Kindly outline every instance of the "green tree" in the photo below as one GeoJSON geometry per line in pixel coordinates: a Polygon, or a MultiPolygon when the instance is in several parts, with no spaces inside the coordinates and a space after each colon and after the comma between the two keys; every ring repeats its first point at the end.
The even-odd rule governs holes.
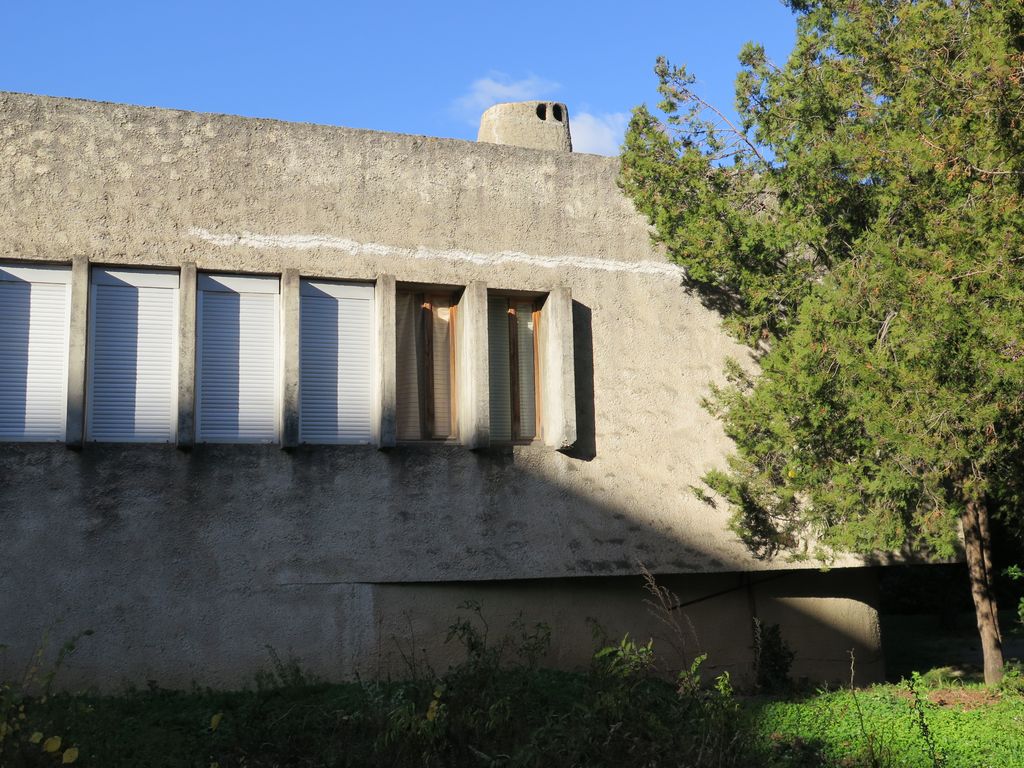
{"type": "Polygon", "coordinates": [[[786,63],[777,66],[755,43],[744,46],[736,83],[738,121],[730,121],[697,94],[689,72],[660,58],[656,67],[663,120],[643,106],[634,111],[623,152],[622,185],[653,222],[658,239],[710,304],[724,311],[728,327],[758,351],[761,372],[752,379],[733,366],[729,386],[715,390],[708,404],[721,418],[737,449],[726,472],[710,472],[704,480],[733,506],[735,529],[759,556],[829,557],[839,551],[932,558],[954,556],[963,540],[989,684],[1000,679],[1003,665],[990,552],[989,515],[1000,515],[1015,533],[1024,527],[1024,8],[1017,2],[972,0],[787,0],[797,20],[796,44],[786,63]]]}

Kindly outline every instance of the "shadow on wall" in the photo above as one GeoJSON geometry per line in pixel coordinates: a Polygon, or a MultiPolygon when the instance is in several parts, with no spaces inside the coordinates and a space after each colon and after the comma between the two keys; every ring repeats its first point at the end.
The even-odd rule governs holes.
{"type": "Polygon", "coordinates": [[[798,654],[793,674],[814,679],[841,679],[848,664],[847,648],[858,647],[866,679],[881,677],[873,571],[859,568],[825,575],[813,570],[755,574],[753,609],[743,573],[697,573],[719,557],[699,530],[689,535],[647,523],[632,509],[546,479],[536,472],[535,456],[477,454],[436,446],[384,453],[359,446],[321,446],[288,452],[267,445],[201,446],[187,456],[167,446],[88,446],[79,454],[54,445],[5,446],[0,455],[0,584],[1,642],[11,647],[7,664],[22,664],[58,618],[69,635],[86,627],[97,631],[62,671],[63,685],[109,688],[153,678],[168,686],[242,684],[267,664],[266,645],[298,658],[313,673],[334,679],[369,670],[395,642],[424,642],[441,668],[456,650],[443,643],[458,604],[471,597],[496,610],[495,627],[522,611],[525,621],[548,621],[555,632],[551,664],[572,668],[586,663],[594,647],[586,621],[592,615],[615,637],[627,632],[640,639],[663,634],[646,610],[637,562],[643,562],[684,601],[702,598],[681,611],[694,626],[695,642],[687,647],[710,652],[709,670],[728,669],[739,674],[750,667],[752,609],[768,624],[778,623],[798,654]]]}
{"type": "Polygon", "coordinates": [[[594,392],[594,351],[592,325],[592,310],[585,305],[574,300],[572,306],[575,377],[575,391],[577,438],[575,444],[563,452],[568,456],[590,462],[597,455],[594,392]]]}
{"type": "Polygon", "coordinates": [[[878,642],[878,624],[871,606],[877,592],[874,572],[842,569],[828,573],[789,572],[769,574],[696,574],[659,577],[657,581],[673,595],[667,610],[660,608],[640,577],[621,577],[477,583],[371,585],[375,607],[373,635],[378,644],[357,671],[372,678],[405,674],[411,662],[439,671],[460,660],[462,650],[448,639],[447,627],[457,616],[474,618],[466,603],[480,605],[482,619],[476,623],[495,647],[505,638],[516,639],[542,621],[551,631],[551,648],[544,664],[569,669],[586,667],[598,646],[617,643],[625,634],[642,643],[652,638],[661,669],[671,674],[687,667],[700,653],[709,653],[702,669],[707,677],[728,672],[739,686],[751,686],[754,676],[755,616],[767,627],[778,624],[786,644],[796,654],[789,673],[793,681],[805,680],[843,684],[850,682],[850,652],[856,658],[856,681],[861,684],[883,680],[884,666],[878,642]]]}
{"type": "MultiPolygon", "coordinates": [[[[557,644],[550,662],[564,668],[585,664],[594,647],[585,618],[593,615],[610,633],[646,638],[661,631],[645,609],[638,564],[642,562],[686,602],[697,649],[712,653],[711,670],[749,668],[752,614],[778,624],[797,652],[796,674],[823,679],[842,677],[848,647],[864,648],[866,669],[879,665],[873,571],[851,569],[844,580],[812,570],[750,576],[766,583],[752,585],[741,572],[756,564],[722,542],[723,534],[684,524],[666,493],[688,493],[615,478],[607,466],[597,466],[591,309],[573,302],[578,442],[566,456],[535,445],[476,453],[451,445],[405,445],[386,453],[367,446],[305,446],[286,452],[275,446],[201,444],[186,455],[170,446],[89,444],[78,454],[59,445],[7,444],[0,446],[0,564],[0,642],[12,647],[7,663],[23,663],[56,619],[71,633],[89,627],[98,633],[68,664],[63,684],[110,687],[153,678],[169,686],[241,684],[267,663],[265,645],[295,656],[320,676],[339,679],[364,669],[395,639],[427,638],[444,663],[443,641],[457,605],[469,597],[495,607],[499,624],[522,611],[525,620],[551,622],[557,644]]],[[[695,518],[720,527],[719,516],[695,518]]]]}
{"type": "Polygon", "coordinates": [[[32,302],[32,286],[27,282],[0,281],[0,325],[3,329],[0,339],[0,353],[4,362],[0,369],[0,394],[4,399],[5,408],[0,413],[0,435],[20,435],[33,433],[31,419],[27,384],[29,379],[29,318],[32,302]]]}

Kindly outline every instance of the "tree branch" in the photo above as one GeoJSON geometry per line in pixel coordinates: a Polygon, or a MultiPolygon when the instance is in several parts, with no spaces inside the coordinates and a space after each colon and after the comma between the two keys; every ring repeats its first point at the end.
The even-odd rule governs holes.
{"type": "Polygon", "coordinates": [[[753,142],[750,141],[746,134],[741,131],[718,109],[691,90],[686,87],[685,91],[689,96],[693,100],[705,108],[713,112],[730,128],[734,135],[738,137],[751,149],[761,162],[767,165],[769,164],[753,142]]]}
{"type": "Polygon", "coordinates": [[[958,161],[981,175],[997,176],[1024,175],[1023,171],[985,169],[975,165],[963,157],[954,153],[950,153],[927,138],[924,134],[920,134],[920,137],[928,146],[954,160],[958,161]]]}

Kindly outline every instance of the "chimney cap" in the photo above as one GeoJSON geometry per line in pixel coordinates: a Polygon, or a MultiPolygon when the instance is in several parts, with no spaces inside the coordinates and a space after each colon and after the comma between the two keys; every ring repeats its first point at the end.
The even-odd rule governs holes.
{"type": "Polygon", "coordinates": [[[572,152],[572,148],[568,109],[564,103],[545,101],[521,101],[495,104],[482,114],[477,142],[502,144],[537,149],[572,152]]]}

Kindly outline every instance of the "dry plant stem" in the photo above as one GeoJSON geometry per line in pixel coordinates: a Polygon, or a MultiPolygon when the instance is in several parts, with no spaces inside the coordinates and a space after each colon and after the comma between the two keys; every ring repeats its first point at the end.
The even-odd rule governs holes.
{"type": "Polygon", "coordinates": [[[674,609],[681,602],[678,596],[666,587],[657,584],[655,577],[643,563],[637,563],[645,583],[645,589],[652,597],[644,599],[644,603],[647,607],[649,614],[653,616],[669,630],[668,641],[681,660],[686,658],[686,638],[685,634],[674,609]]]}
{"type": "Polygon", "coordinates": [[[850,662],[850,691],[852,699],[857,715],[859,728],[867,746],[869,763],[872,768],[881,768],[881,764],[875,752],[873,735],[868,732],[864,719],[864,716],[857,696],[855,684],[855,657],[853,649],[849,650],[850,662]]]}

